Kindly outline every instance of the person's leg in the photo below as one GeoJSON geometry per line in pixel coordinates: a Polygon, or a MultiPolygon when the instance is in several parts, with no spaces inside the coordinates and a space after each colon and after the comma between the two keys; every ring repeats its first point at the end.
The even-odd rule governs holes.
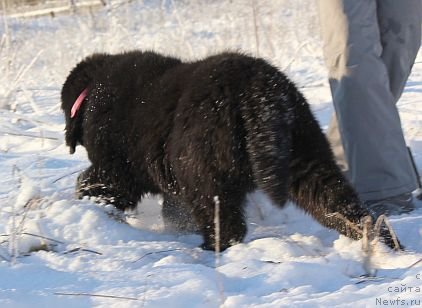
{"type": "Polygon", "coordinates": [[[393,0],[382,0],[377,2],[378,6],[377,9],[380,32],[381,42],[383,49],[381,57],[386,66],[390,83],[390,90],[396,103],[398,101],[402,93],[418,52],[421,42],[422,4],[422,0],[403,0],[399,1],[393,0]]]}
{"type": "Polygon", "coordinates": [[[339,130],[337,118],[335,112],[331,115],[331,118],[328,129],[326,133],[328,139],[335,158],[337,164],[345,175],[348,175],[348,164],[345,155],[343,147],[342,141],[339,130]]]}
{"type": "Polygon", "coordinates": [[[349,167],[349,176],[356,189],[363,200],[381,199],[413,191],[415,187],[415,175],[407,151],[398,111],[395,105],[395,99],[390,90],[390,85],[387,68],[382,58],[383,50],[378,23],[377,0],[319,0],[319,5],[321,24],[321,30],[324,43],[324,54],[329,71],[330,83],[340,133],[346,157],[349,167]]]}

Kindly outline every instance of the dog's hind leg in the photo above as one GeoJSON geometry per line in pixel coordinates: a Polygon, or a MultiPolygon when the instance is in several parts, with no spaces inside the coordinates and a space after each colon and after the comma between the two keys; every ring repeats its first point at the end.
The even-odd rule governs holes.
{"type": "Polygon", "coordinates": [[[198,198],[194,203],[193,212],[199,228],[204,238],[204,242],[201,247],[207,250],[216,250],[217,248],[222,251],[231,246],[242,241],[247,231],[243,208],[243,204],[245,199],[245,193],[227,192],[216,192],[206,197],[198,198]],[[218,215],[215,214],[218,209],[218,215]]]}
{"type": "Polygon", "coordinates": [[[163,219],[166,229],[173,230],[190,233],[198,231],[198,227],[192,213],[191,207],[190,207],[178,198],[167,193],[164,197],[162,212],[163,219]]]}
{"type": "Polygon", "coordinates": [[[93,166],[91,166],[78,176],[76,188],[76,194],[79,199],[86,197],[94,197],[98,203],[106,203],[114,205],[117,209],[123,210],[136,207],[138,199],[125,193],[109,180],[105,172],[99,170],[93,166]]]}

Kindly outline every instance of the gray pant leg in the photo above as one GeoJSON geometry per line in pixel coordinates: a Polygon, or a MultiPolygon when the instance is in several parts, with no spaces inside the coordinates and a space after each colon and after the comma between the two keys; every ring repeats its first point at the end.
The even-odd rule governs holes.
{"type": "MultiPolygon", "coordinates": [[[[422,0],[410,0],[408,4],[395,0],[383,0],[377,2],[377,11],[381,42],[383,49],[381,57],[387,68],[390,85],[390,90],[394,98],[395,104],[399,100],[418,52],[421,41],[421,27],[417,25],[422,23],[422,0]]],[[[346,161],[336,116],[337,115],[333,114],[327,133],[330,142],[337,162],[344,171],[348,171],[348,165],[346,161]]]]}
{"type": "Polygon", "coordinates": [[[346,159],[343,146],[342,141],[339,130],[337,118],[335,113],[333,113],[326,133],[337,164],[340,168],[346,174],[348,174],[348,163],[346,159]]]}
{"type": "MultiPolygon", "coordinates": [[[[379,27],[377,0],[319,0],[319,5],[321,24],[321,30],[324,43],[324,52],[329,72],[332,95],[338,121],[340,135],[332,128],[331,138],[336,135],[341,137],[346,159],[348,163],[350,178],[356,189],[364,200],[384,198],[411,191],[415,189],[415,175],[409,159],[401,127],[398,111],[395,105],[396,99],[390,88],[389,73],[382,57],[384,50],[379,27]]],[[[405,7],[416,1],[401,0],[401,7],[405,7]]],[[[420,23],[412,26],[420,27],[420,23]]]]}
{"type": "Polygon", "coordinates": [[[381,57],[386,66],[390,83],[390,90],[393,95],[395,102],[399,100],[417,55],[421,42],[422,4],[422,0],[379,0],[377,9],[380,32],[381,42],[383,49],[381,57]]]}

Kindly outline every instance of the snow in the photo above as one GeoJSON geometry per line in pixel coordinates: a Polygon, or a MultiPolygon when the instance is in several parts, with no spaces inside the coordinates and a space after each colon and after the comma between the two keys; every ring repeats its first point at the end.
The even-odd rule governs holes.
{"type": "MultiPolygon", "coordinates": [[[[267,197],[259,192],[249,196],[247,212],[249,230],[244,242],[229,248],[217,258],[213,252],[200,250],[201,238],[198,234],[177,234],[163,227],[159,198],[151,197],[144,200],[133,213],[118,213],[108,205],[99,205],[88,199],[75,200],[74,185],[78,173],[89,165],[85,151],[80,146],[72,157],[64,144],[63,132],[64,122],[60,107],[60,88],[70,69],[85,56],[93,52],[115,52],[134,49],[150,49],[188,59],[196,59],[223,50],[240,50],[266,58],[283,70],[301,87],[323,127],[327,128],[332,108],[319,37],[318,22],[314,1],[274,0],[255,1],[256,27],[253,22],[253,8],[249,3],[238,1],[166,1],[121,2],[113,1],[111,5],[50,16],[33,17],[21,11],[20,18],[2,16],[0,48],[0,307],[279,307],[356,307],[420,305],[422,280],[422,203],[412,214],[393,217],[389,220],[406,248],[405,252],[393,252],[378,244],[369,261],[362,249],[362,243],[353,241],[323,227],[290,204],[281,210],[272,206],[267,197]],[[376,277],[362,278],[368,266],[374,271],[376,277]]],[[[413,150],[417,166],[422,166],[421,102],[422,84],[422,54],[420,52],[399,106],[406,138],[413,150]]]]}

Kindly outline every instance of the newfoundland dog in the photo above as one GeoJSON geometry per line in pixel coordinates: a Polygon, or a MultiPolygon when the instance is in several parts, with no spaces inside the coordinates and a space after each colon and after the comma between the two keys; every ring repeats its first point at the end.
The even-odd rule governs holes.
{"type": "MultiPolygon", "coordinates": [[[[107,201],[122,210],[135,207],[144,194],[160,194],[164,197],[163,212],[164,221],[185,228],[195,225],[204,238],[203,249],[217,249],[214,223],[216,204],[219,208],[220,231],[218,238],[221,250],[241,241],[247,230],[243,207],[247,193],[260,188],[280,207],[289,199],[322,224],[354,239],[362,238],[361,221],[369,213],[362,206],[355,192],[336,165],[328,143],[302,94],[284,74],[264,60],[236,53],[221,53],[192,63],[151,52],[134,51],[115,55],[95,54],[83,60],[70,73],[62,89],[62,106],[66,122],[66,142],[72,154],[78,144],[85,146],[92,165],[78,176],[77,191],[79,197],[94,196],[107,201]]],[[[384,232],[386,245],[393,246],[392,238],[384,232]]]]}

